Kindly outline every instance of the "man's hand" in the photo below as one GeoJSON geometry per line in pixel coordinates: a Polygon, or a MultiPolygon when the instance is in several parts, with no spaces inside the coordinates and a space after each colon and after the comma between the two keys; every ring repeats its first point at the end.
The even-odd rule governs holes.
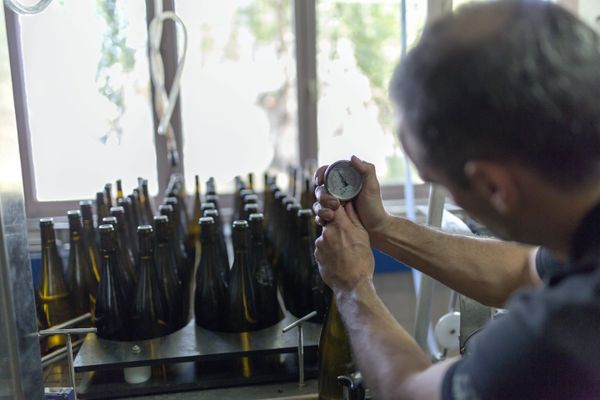
{"type": "Polygon", "coordinates": [[[315,257],[324,281],[333,290],[350,290],[363,280],[371,280],[374,270],[374,262],[368,235],[354,210],[351,202],[342,207],[338,207],[334,212],[334,217],[332,221],[324,226],[322,234],[316,241],[315,252],[315,257]]]}
{"type": "MultiPolygon", "coordinates": [[[[374,165],[366,162],[361,161],[358,157],[352,155],[351,162],[353,166],[363,177],[363,186],[361,191],[353,201],[360,220],[365,229],[370,233],[385,224],[386,219],[388,216],[383,206],[380,188],[376,175],[374,165]]],[[[340,201],[328,193],[324,186],[324,175],[327,165],[319,168],[315,174],[315,181],[316,185],[315,194],[317,198],[314,208],[317,223],[323,226],[334,220],[335,212],[340,206],[340,201]]]]}

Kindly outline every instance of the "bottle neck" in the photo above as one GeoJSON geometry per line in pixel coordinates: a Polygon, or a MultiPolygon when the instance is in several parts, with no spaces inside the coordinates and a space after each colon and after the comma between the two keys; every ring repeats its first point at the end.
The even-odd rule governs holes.
{"type": "Polygon", "coordinates": [[[41,228],[41,238],[42,246],[46,248],[50,247],[54,247],[56,246],[56,242],[55,233],[53,226],[47,226],[41,228]]]}

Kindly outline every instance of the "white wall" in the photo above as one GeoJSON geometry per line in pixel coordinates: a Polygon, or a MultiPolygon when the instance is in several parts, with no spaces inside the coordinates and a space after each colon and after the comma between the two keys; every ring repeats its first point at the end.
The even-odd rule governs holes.
{"type": "Polygon", "coordinates": [[[600,31],[600,22],[596,22],[596,20],[600,15],[600,0],[579,0],[578,5],[579,17],[600,31]]]}

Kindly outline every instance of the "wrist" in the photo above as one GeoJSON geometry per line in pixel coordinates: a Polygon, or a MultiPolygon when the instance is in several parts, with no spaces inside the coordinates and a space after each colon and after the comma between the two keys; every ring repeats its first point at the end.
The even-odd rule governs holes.
{"type": "Polygon", "coordinates": [[[351,285],[337,286],[332,288],[333,294],[335,297],[337,303],[346,302],[347,300],[354,299],[360,296],[360,294],[366,290],[374,290],[372,276],[363,276],[357,280],[351,285]]]}
{"type": "Polygon", "coordinates": [[[389,228],[389,226],[393,217],[385,212],[385,215],[375,224],[367,228],[367,232],[369,236],[372,247],[378,248],[378,243],[386,237],[386,232],[389,228]]]}

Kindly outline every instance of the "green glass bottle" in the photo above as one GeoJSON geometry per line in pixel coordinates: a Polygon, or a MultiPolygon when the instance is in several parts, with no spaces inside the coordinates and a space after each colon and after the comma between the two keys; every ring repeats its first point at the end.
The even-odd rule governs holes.
{"type": "Polygon", "coordinates": [[[250,214],[254,214],[259,213],[259,211],[258,204],[254,203],[249,203],[244,205],[242,219],[247,220],[248,222],[250,214]]]}
{"type": "Polygon", "coordinates": [[[328,315],[322,330],[318,348],[319,370],[319,400],[343,400],[343,390],[342,385],[338,383],[337,377],[343,375],[349,375],[354,372],[354,368],[349,340],[334,298],[332,298],[329,308],[328,315]]]}
{"type": "Polygon", "coordinates": [[[288,264],[290,275],[290,289],[293,293],[294,299],[293,303],[295,308],[291,312],[295,315],[301,317],[313,311],[317,311],[317,316],[312,319],[313,322],[323,322],[326,310],[330,300],[331,292],[324,283],[319,272],[317,263],[314,256],[315,247],[314,243],[315,239],[313,224],[313,214],[311,209],[301,209],[297,213],[298,234],[296,256],[292,259],[288,260],[288,264]]]}
{"type": "MultiPolygon", "coordinates": [[[[53,218],[41,218],[40,222],[41,240],[42,244],[41,271],[38,285],[38,289],[44,315],[49,326],[51,327],[69,320],[74,317],[69,290],[63,272],[63,264],[58,252],[56,243],[53,218]]],[[[57,335],[48,337],[48,350],[65,344],[65,338],[61,335],[57,335]]]]}
{"type": "Polygon", "coordinates": [[[229,294],[229,330],[233,332],[247,332],[259,329],[254,286],[250,271],[250,261],[248,255],[249,239],[248,222],[244,220],[238,220],[233,222],[232,235],[234,250],[234,260],[230,275],[229,294]]]}
{"type": "Polygon", "coordinates": [[[247,185],[248,189],[253,190],[254,190],[254,174],[252,173],[248,173],[248,183],[247,185]]]}
{"type": "Polygon", "coordinates": [[[201,215],[204,215],[204,211],[209,210],[216,210],[217,208],[215,204],[211,202],[206,202],[202,204],[201,209],[201,215]]]}
{"type": "MultiPolygon", "coordinates": [[[[138,226],[140,225],[147,224],[147,215],[144,203],[143,202],[143,195],[139,188],[133,188],[133,200],[135,204],[135,208],[138,214],[138,226]]],[[[137,236],[137,230],[136,233],[137,236]]]]}
{"type": "MultiPolygon", "coordinates": [[[[283,276],[282,265],[284,262],[285,254],[287,243],[287,237],[289,233],[289,219],[287,216],[287,206],[294,203],[294,199],[288,196],[280,195],[279,200],[278,207],[276,207],[277,213],[276,220],[274,224],[275,228],[274,233],[274,255],[272,264],[274,268],[279,280],[281,280],[283,276]]],[[[283,286],[281,290],[284,290],[283,286]]]]}
{"type": "Polygon", "coordinates": [[[129,310],[131,306],[130,298],[133,288],[126,282],[127,276],[119,264],[119,255],[117,247],[117,237],[114,227],[109,224],[99,225],[101,260],[102,270],[100,282],[98,287],[94,321],[97,329],[97,335],[103,339],[116,340],[130,340],[129,310]]]}
{"type": "Polygon", "coordinates": [[[96,231],[94,226],[92,206],[92,202],[88,200],[79,201],[83,227],[83,232],[82,237],[90,265],[91,265],[97,282],[99,282],[101,270],[100,265],[100,256],[97,245],[96,238],[96,231]]]}
{"type": "Polygon", "coordinates": [[[210,217],[214,219],[215,223],[215,227],[217,238],[218,257],[223,261],[220,263],[221,269],[221,276],[223,281],[225,285],[229,285],[230,275],[230,267],[229,257],[227,251],[225,239],[223,231],[222,221],[220,217],[219,211],[215,210],[206,210],[204,213],[204,217],[210,217]]]}
{"type": "Polygon", "coordinates": [[[120,206],[115,207],[111,207],[110,212],[110,216],[115,217],[117,222],[115,229],[116,229],[119,242],[119,245],[122,246],[122,250],[129,259],[131,265],[135,266],[136,258],[132,248],[131,243],[135,241],[135,237],[130,237],[128,232],[130,232],[127,219],[125,213],[125,209],[120,206]]]}
{"type": "Polygon", "coordinates": [[[104,195],[107,207],[110,211],[110,209],[113,205],[112,190],[112,184],[110,183],[106,183],[104,187],[104,195]]]}
{"type": "MultiPolygon", "coordinates": [[[[97,221],[102,221],[103,218],[108,216],[109,214],[109,210],[106,203],[105,196],[104,192],[97,192],[96,195],[96,203],[97,221]]],[[[100,224],[100,222],[97,223],[100,224]]]]}
{"type": "Polygon", "coordinates": [[[219,331],[228,330],[226,324],[228,312],[227,308],[229,299],[227,286],[222,277],[223,261],[219,254],[218,245],[218,238],[215,221],[212,217],[203,217],[198,220],[201,227],[201,233],[202,253],[200,264],[196,276],[196,284],[194,304],[195,316],[196,323],[200,326],[209,329],[219,331]]]}
{"type": "Polygon", "coordinates": [[[196,270],[199,264],[201,255],[200,226],[198,223],[203,214],[203,205],[201,199],[201,192],[199,176],[195,174],[195,187],[193,201],[193,210],[191,219],[188,222],[188,241],[187,248],[189,249],[190,253],[189,257],[192,257],[194,261],[194,270],[196,270]]]}
{"type": "Polygon", "coordinates": [[[177,273],[179,281],[184,285],[186,277],[184,265],[186,256],[182,244],[177,240],[176,233],[177,233],[176,218],[173,206],[164,204],[159,206],[159,211],[160,215],[167,216],[169,228],[169,243],[171,251],[176,263],[177,273]]]}
{"type": "Polygon", "coordinates": [[[121,243],[121,239],[118,230],[117,224],[117,220],[114,216],[104,217],[101,222],[105,225],[107,224],[113,226],[115,232],[116,238],[116,246],[119,259],[119,264],[123,271],[126,278],[123,279],[123,283],[127,288],[131,289],[135,287],[137,276],[135,266],[130,258],[125,251],[123,246],[121,243]]]}
{"type": "Polygon", "coordinates": [[[170,249],[169,242],[169,230],[168,217],[163,215],[154,217],[154,228],[156,232],[156,237],[155,260],[158,274],[159,284],[167,305],[168,323],[171,331],[176,330],[188,322],[188,316],[184,314],[184,309],[182,291],[182,285],[178,278],[174,257],[170,249]]]}
{"type": "Polygon", "coordinates": [[[139,204],[134,193],[127,196],[127,197],[129,201],[131,212],[132,217],[131,217],[133,224],[132,224],[135,228],[135,233],[137,236],[137,227],[142,224],[143,224],[141,217],[141,215],[139,209],[139,204]]]}
{"type": "Polygon", "coordinates": [[[122,183],[121,179],[117,179],[119,180],[116,180],[116,185],[117,189],[116,198],[117,206],[119,200],[124,198],[124,193],[122,187],[122,183]]]}
{"type": "Polygon", "coordinates": [[[283,311],[279,302],[277,294],[277,282],[267,256],[264,236],[263,215],[259,213],[254,213],[249,216],[249,223],[251,235],[250,256],[251,254],[251,270],[255,292],[259,329],[271,326],[280,321],[283,317],[283,311]]]}
{"type": "Polygon", "coordinates": [[[303,190],[301,194],[301,198],[300,202],[303,209],[312,209],[313,204],[316,202],[316,198],[314,192],[315,187],[313,181],[309,177],[305,177],[303,190]]]}
{"type": "Polygon", "coordinates": [[[123,208],[126,223],[127,231],[127,238],[131,252],[132,250],[134,260],[137,260],[138,256],[137,239],[136,241],[137,230],[137,226],[131,205],[130,199],[126,197],[117,200],[117,205],[123,208]]]}
{"type": "Polygon", "coordinates": [[[82,315],[94,310],[96,301],[97,284],[92,267],[89,260],[83,240],[83,231],[80,210],[72,210],[67,212],[70,236],[70,246],[68,263],[67,268],[67,283],[71,296],[73,310],[76,316],[82,315]]]}
{"type": "Polygon", "coordinates": [[[147,224],[151,224],[153,220],[154,214],[154,209],[151,196],[149,195],[148,182],[146,179],[143,179],[141,183],[141,191],[142,195],[143,203],[142,203],[146,217],[147,224]]]}
{"type": "Polygon", "coordinates": [[[135,289],[134,302],[131,314],[133,326],[134,339],[141,340],[151,339],[165,335],[169,332],[167,309],[166,301],[162,294],[159,283],[158,273],[154,257],[154,234],[152,226],[148,225],[142,225],[137,228],[139,241],[138,246],[140,250],[139,264],[139,278],[135,289]]]}
{"type": "Polygon", "coordinates": [[[213,203],[216,209],[220,211],[219,204],[219,196],[217,195],[212,194],[207,194],[205,197],[205,204],[208,203],[213,203]]]}
{"type": "Polygon", "coordinates": [[[282,253],[279,258],[279,262],[278,269],[281,274],[283,297],[286,308],[295,315],[299,316],[299,309],[296,304],[298,288],[295,285],[295,280],[296,268],[298,260],[300,243],[298,233],[298,221],[297,214],[300,208],[298,203],[293,202],[288,204],[284,215],[285,221],[283,226],[282,253]]]}
{"type": "MultiPolygon", "coordinates": [[[[175,237],[177,241],[183,248],[185,253],[186,223],[181,217],[181,205],[177,197],[168,197],[164,199],[166,205],[170,205],[173,209],[174,213],[173,217],[175,222],[176,229],[175,233],[175,237]]],[[[187,259],[187,253],[186,256],[187,259]]]]}

